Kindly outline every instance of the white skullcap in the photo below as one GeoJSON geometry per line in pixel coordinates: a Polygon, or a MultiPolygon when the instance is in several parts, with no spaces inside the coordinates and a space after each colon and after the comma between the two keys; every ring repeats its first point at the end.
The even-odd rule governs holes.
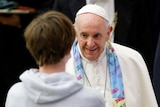
{"type": "Polygon", "coordinates": [[[92,13],[102,17],[103,18],[109,22],[109,17],[106,11],[105,10],[105,9],[98,5],[94,4],[88,4],[84,6],[76,13],[76,17],[77,16],[81,14],[88,13],[92,13]]]}

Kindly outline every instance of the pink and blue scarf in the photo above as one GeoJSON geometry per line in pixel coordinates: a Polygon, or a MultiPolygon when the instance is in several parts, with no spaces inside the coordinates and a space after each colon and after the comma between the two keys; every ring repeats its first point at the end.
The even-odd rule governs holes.
{"type": "MultiPolygon", "coordinates": [[[[115,53],[114,49],[108,41],[107,46],[106,52],[107,58],[107,62],[109,71],[110,79],[111,89],[112,93],[112,97],[113,107],[126,107],[125,101],[124,90],[122,77],[122,73],[120,67],[118,59],[115,53]]],[[[73,45],[73,52],[75,64],[76,75],[77,79],[80,83],[84,84],[85,78],[85,72],[82,64],[81,57],[80,53],[79,52],[77,46],[77,41],[75,41],[73,45]]]]}

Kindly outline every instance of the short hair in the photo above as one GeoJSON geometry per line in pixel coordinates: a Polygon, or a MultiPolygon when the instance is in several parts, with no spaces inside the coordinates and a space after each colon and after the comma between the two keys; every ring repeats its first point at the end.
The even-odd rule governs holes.
{"type": "Polygon", "coordinates": [[[75,39],[75,31],[72,23],[70,19],[62,13],[58,12],[51,10],[53,11],[48,11],[39,15],[33,19],[30,23],[26,28],[24,33],[24,37],[26,41],[26,47],[29,51],[35,60],[38,65],[41,66],[51,64],[55,64],[59,62],[70,50],[73,43],[75,39]]]}

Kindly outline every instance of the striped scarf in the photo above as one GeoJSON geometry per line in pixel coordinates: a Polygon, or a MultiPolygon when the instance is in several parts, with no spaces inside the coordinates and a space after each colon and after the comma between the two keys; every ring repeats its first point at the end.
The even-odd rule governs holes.
{"type": "MultiPolygon", "coordinates": [[[[107,49],[106,53],[107,57],[107,62],[109,71],[110,79],[111,89],[112,97],[113,107],[126,107],[124,93],[124,89],[123,85],[122,74],[119,63],[118,59],[115,53],[114,49],[111,45],[109,41],[107,44],[107,49]]],[[[83,67],[80,54],[77,47],[77,41],[75,41],[73,45],[73,51],[74,59],[75,63],[76,75],[78,82],[82,83],[83,85],[85,81],[85,75],[84,71],[85,72],[83,67]]],[[[104,91],[106,91],[105,89],[104,91]]]]}

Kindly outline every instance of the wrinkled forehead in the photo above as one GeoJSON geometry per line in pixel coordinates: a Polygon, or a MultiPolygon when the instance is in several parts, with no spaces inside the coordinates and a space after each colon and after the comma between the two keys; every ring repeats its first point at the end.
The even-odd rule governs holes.
{"type": "Polygon", "coordinates": [[[97,15],[90,13],[85,13],[77,16],[77,20],[75,24],[75,28],[78,33],[84,32],[84,33],[93,35],[98,34],[99,34],[106,31],[107,29],[107,25],[106,27],[107,23],[106,23],[107,21],[105,19],[97,15]]]}

